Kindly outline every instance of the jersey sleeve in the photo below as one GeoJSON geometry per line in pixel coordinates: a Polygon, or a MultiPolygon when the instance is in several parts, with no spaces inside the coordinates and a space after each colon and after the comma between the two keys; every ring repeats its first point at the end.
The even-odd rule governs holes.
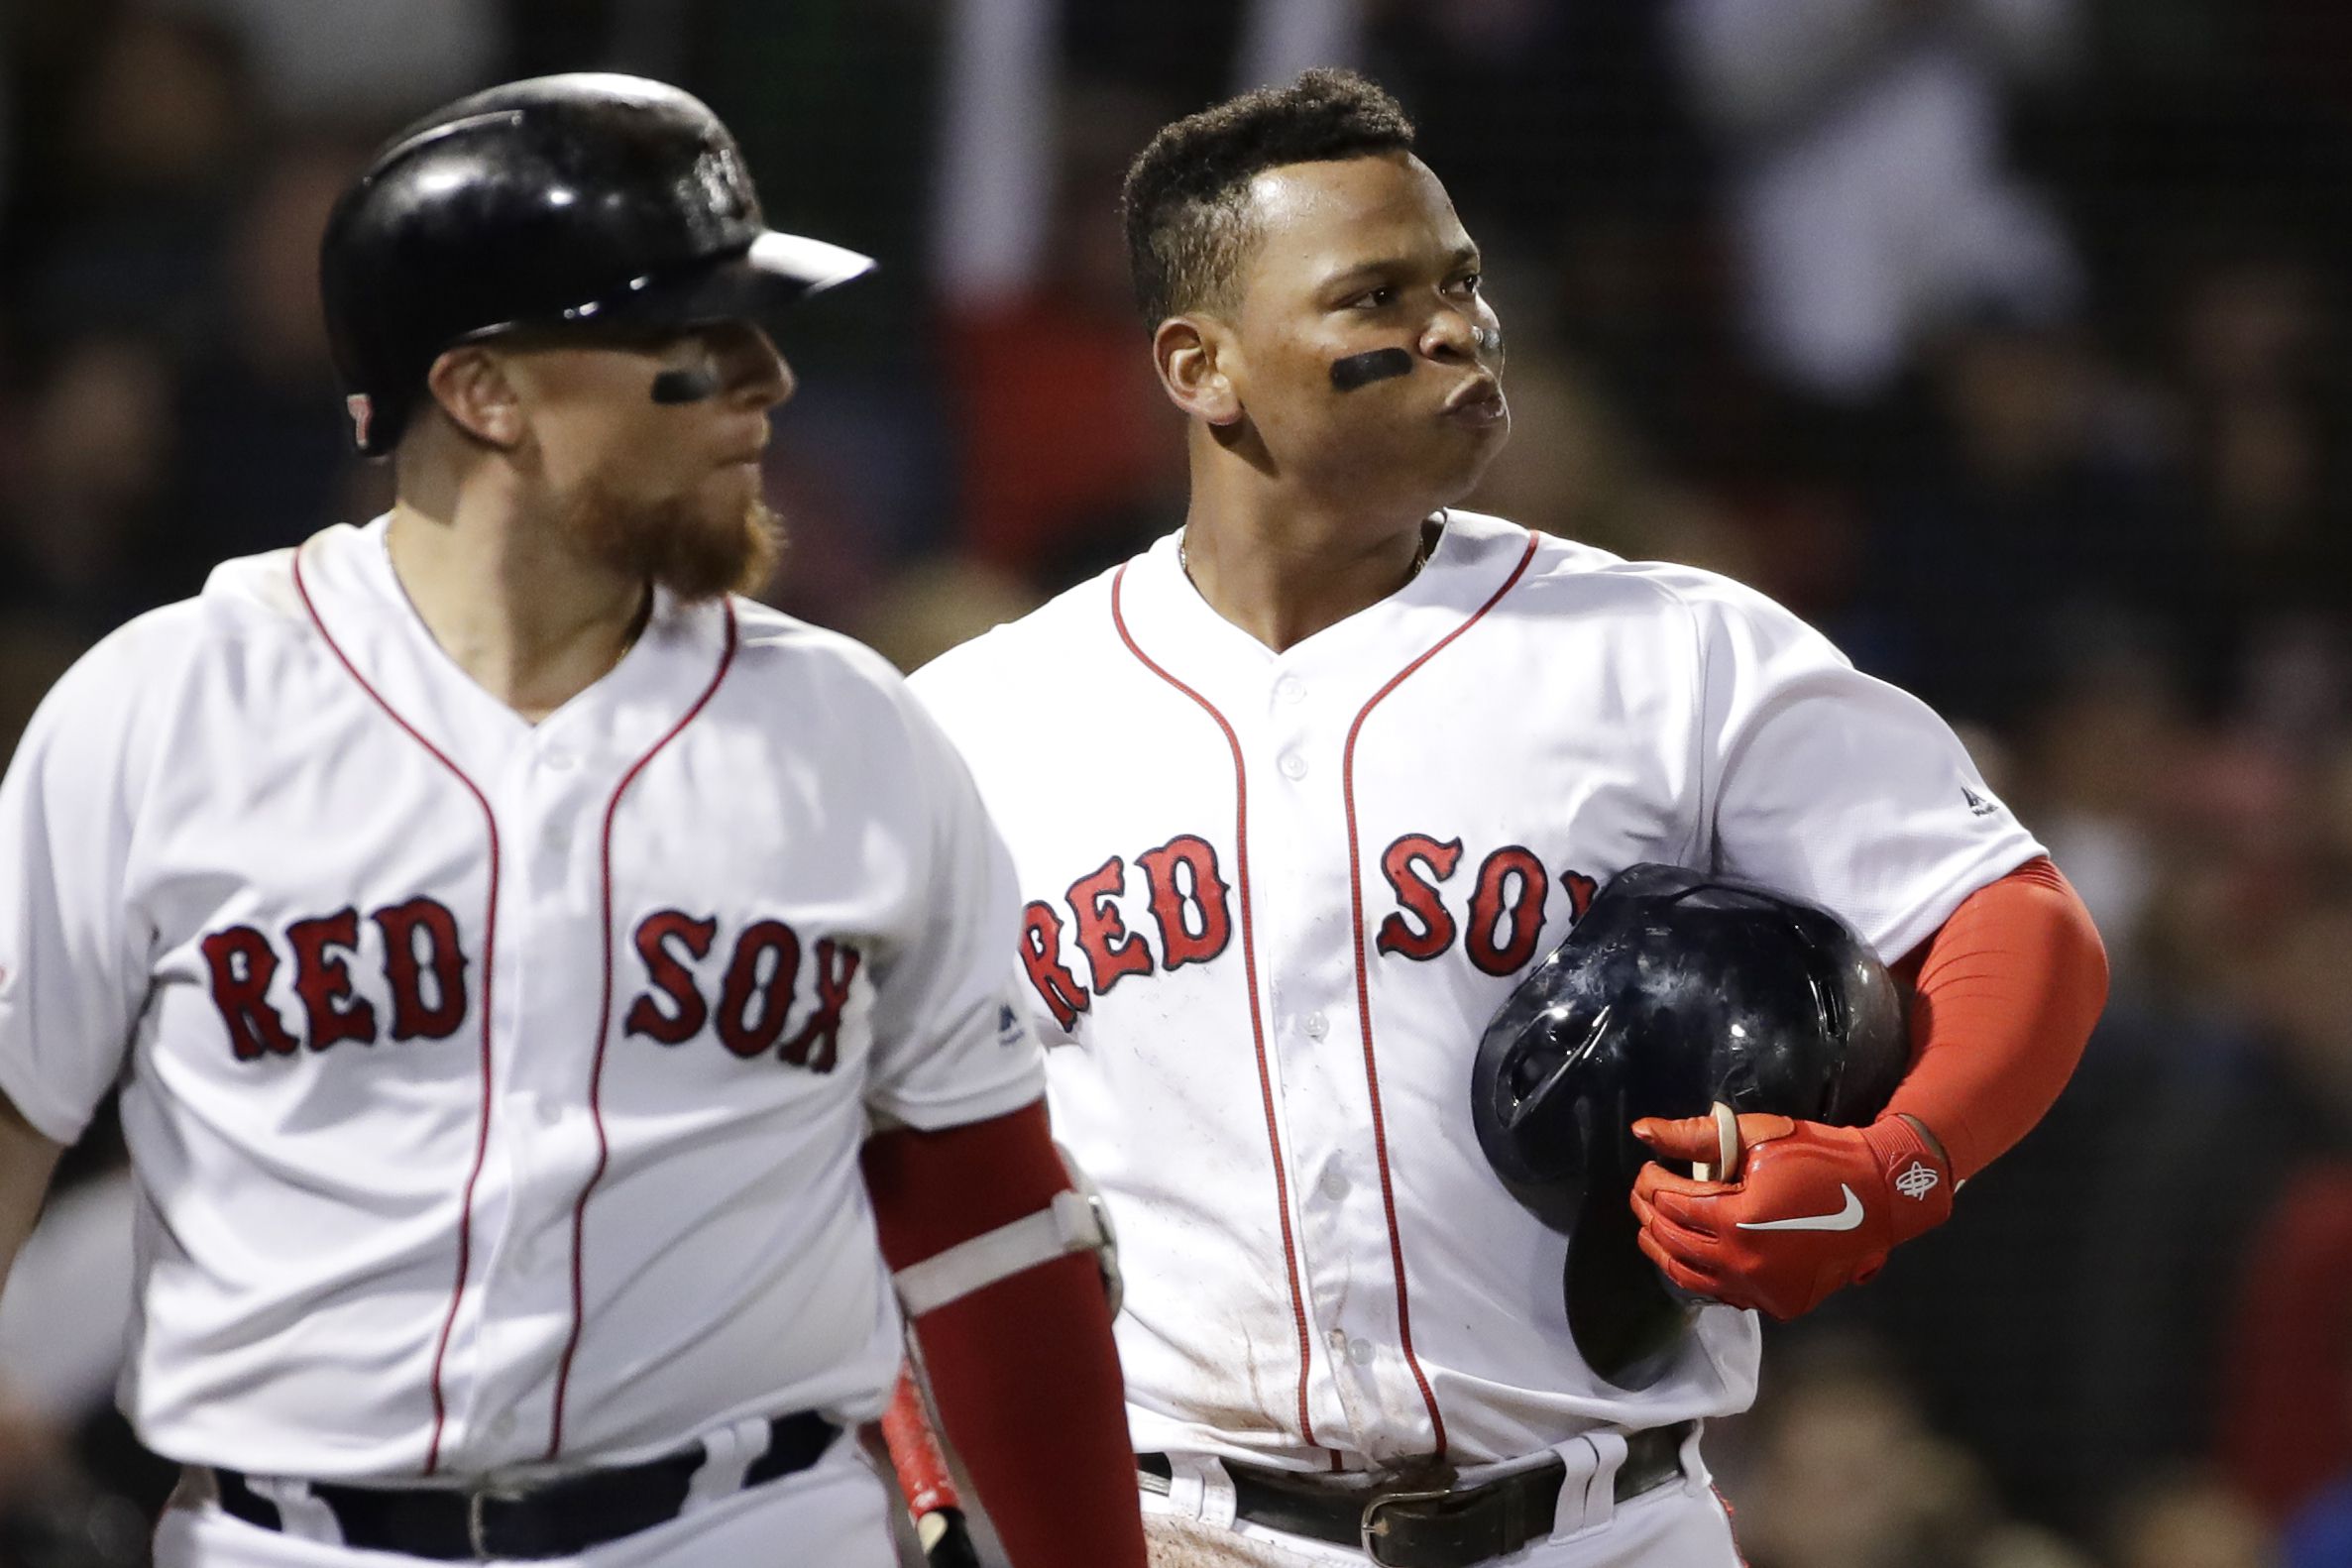
{"type": "Polygon", "coordinates": [[[128,868],[135,822],[133,786],[125,771],[131,740],[122,689],[122,633],[71,668],[39,707],[0,782],[0,1087],[36,1130],[59,1144],[74,1143],[123,1068],[135,1020],[146,994],[149,937],[129,905],[128,868]]]}
{"type": "Polygon", "coordinates": [[[906,941],[895,949],[877,982],[874,1025],[875,1061],[867,1087],[868,1107],[902,1123],[928,1129],[986,1119],[1030,1103],[1044,1094],[1043,1053],[1015,988],[1007,954],[1015,951],[1020,906],[1012,859],[960,757],[919,702],[902,701],[915,765],[926,781],[931,820],[915,829],[928,839],[930,871],[906,941]]]}
{"type": "Polygon", "coordinates": [[[1846,918],[1890,962],[1934,932],[1970,893],[2044,850],[1988,788],[1954,730],[1927,705],[1900,689],[1857,671],[1829,640],[1765,597],[1718,579],[1690,601],[1700,622],[1702,758],[1708,815],[1704,828],[1715,869],[1826,905],[1846,918]]]}

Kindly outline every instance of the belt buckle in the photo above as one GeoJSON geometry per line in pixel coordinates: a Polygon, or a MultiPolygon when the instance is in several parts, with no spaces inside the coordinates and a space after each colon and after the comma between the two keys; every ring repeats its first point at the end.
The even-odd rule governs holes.
{"type": "Polygon", "coordinates": [[[1394,1560],[1383,1554],[1382,1545],[1389,1526],[1380,1516],[1383,1511],[1397,1505],[1443,1499],[1451,1495],[1451,1489],[1441,1488],[1432,1490],[1401,1490],[1378,1492],[1367,1501],[1362,1512],[1360,1523],[1360,1541],[1362,1550],[1377,1564],[1390,1565],[1394,1560]]]}
{"type": "Polygon", "coordinates": [[[487,1539],[485,1509],[489,1502],[518,1503],[524,1500],[525,1492],[515,1487],[490,1486],[470,1491],[466,1497],[466,1525],[468,1545],[477,1561],[487,1561],[495,1557],[487,1539]]]}

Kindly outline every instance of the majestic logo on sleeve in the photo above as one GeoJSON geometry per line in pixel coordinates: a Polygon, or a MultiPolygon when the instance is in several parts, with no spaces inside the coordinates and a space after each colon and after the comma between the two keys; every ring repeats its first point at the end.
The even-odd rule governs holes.
{"type": "MultiPolygon", "coordinates": [[[[1061,898],[1032,901],[1025,910],[1019,956],[1027,976],[1053,1018],[1065,1030],[1124,979],[1210,961],[1226,951],[1236,926],[1232,892],[1211,843],[1198,836],[1182,835],[1136,857],[1133,869],[1117,854],[1076,880],[1061,898]],[[1116,899],[1141,894],[1150,926],[1131,928],[1116,899]]],[[[1382,954],[1428,962],[1459,945],[1480,971],[1502,978],[1523,967],[1538,952],[1553,878],[1534,851],[1515,844],[1496,849],[1479,864],[1460,913],[1447,897],[1463,858],[1463,841],[1411,833],[1390,844],[1377,862],[1394,895],[1395,909],[1379,920],[1372,946],[1382,954]]],[[[1560,874],[1573,919],[1581,918],[1597,890],[1596,879],[1571,869],[1560,874]]]]}

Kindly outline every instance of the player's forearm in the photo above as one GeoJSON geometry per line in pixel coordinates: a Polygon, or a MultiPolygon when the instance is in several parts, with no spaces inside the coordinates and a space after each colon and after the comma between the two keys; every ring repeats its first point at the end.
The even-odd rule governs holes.
{"type": "MultiPolygon", "coordinates": [[[[1097,1260],[1081,1252],[1021,1271],[923,1313],[914,1325],[941,1419],[1016,1568],[1142,1568],[1144,1552],[1118,1363],[1097,1260]]],[[[886,1260],[900,1270],[1046,1207],[1070,1184],[1053,1145],[1041,1104],[1002,1118],[934,1133],[898,1128],[869,1142],[863,1166],[886,1260]]]]}
{"type": "Polygon", "coordinates": [[[62,1147],[35,1130],[8,1097],[0,1093],[0,1282],[4,1282],[40,1214],[54,1170],[62,1147]]]}
{"type": "Polygon", "coordinates": [[[1077,1255],[1032,1270],[930,1313],[914,1326],[942,1421],[1015,1568],[1140,1568],[1145,1559],[1120,1375],[1101,1284],[1090,1255],[1077,1255]]]}
{"type": "Polygon", "coordinates": [[[2039,858],[1974,893],[1900,969],[1913,979],[1913,1066],[1887,1108],[1922,1123],[1946,1149],[1956,1176],[1970,1176],[2026,1135],[2054,1103],[2075,1065],[2107,996],[2105,948],[2078,896],[2048,858],[2039,858]]]}

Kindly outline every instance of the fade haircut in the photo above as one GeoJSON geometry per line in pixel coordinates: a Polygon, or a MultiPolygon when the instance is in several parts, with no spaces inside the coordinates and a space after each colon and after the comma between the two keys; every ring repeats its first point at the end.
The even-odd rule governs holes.
{"type": "Polygon", "coordinates": [[[1121,194],[1121,213],[1136,298],[1148,326],[1192,309],[1229,306],[1243,260],[1257,236],[1249,205],[1249,186],[1254,176],[1277,167],[1412,151],[1415,131],[1396,100],[1377,84],[1347,69],[1313,68],[1286,87],[1263,88],[1221,103],[1163,128],[1130,166],[1121,194]]]}

